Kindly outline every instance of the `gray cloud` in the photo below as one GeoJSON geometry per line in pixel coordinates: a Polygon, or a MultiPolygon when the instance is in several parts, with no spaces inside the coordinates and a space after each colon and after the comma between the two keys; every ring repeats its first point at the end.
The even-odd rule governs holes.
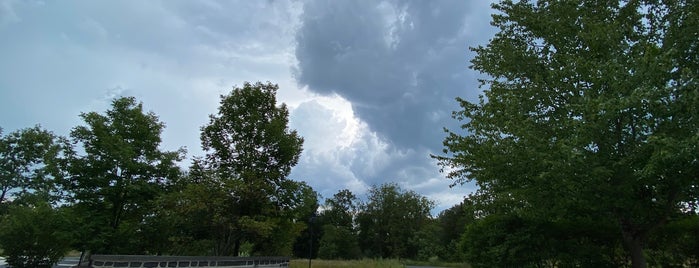
{"type": "MultiPolygon", "coordinates": [[[[463,200],[464,188],[448,189],[449,182],[436,171],[435,163],[428,158],[429,152],[425,149],[409,149],[399,150],[383,141],[363,123],[355,118],[349,118],[338,115],[334,109],[329,108],[315,100],[300,103],[291,113],[290,127],[298,130],[305,140],[304,149],[299,165],[295,167],[291,175],[293,179],[308,180],[323,197],[330,197],[340,189],[349,189],[362,198],[369,186],[389,182],[396,182],[406,189],[414,190],[438,202],[434,214],[463,200]]],[[[467,191],[473,190],[467,187],[467,191]]]]}
{"type": "Polygon", "coordinates": [[[8,130],[31,126],[38,123],[65,136],[71,127],[80,124],[79,112],[104,111],[111,97],[127,94],[135,96],[160,116],[167,125],[163,138],[169,150],[186,145],[190,150],[190,155],[199,153],[199,128],[218,105],[218,95],[245,81],[272,81],[289,84],[289,65],[293,57],[293,34],[290,27],[300,11],[295,2],[211,1],[136,1],[102,2],[87,1],[61,2],[16,1],[0,0],[0,15],[4,24],[0,26],[0,87],[0,114],[9,115],[0,117],[0,126],[8,130]]]}
{"type": "MultiPolygon", "coordinates": [[[[359,180],[368,185],[396,182],[405,188],[417,191],[437,202],[435,213],[462,201],[465,194],[474,190],[474,185],[449,189],[450,182],[441,174],[429,154],[441,151],[444,136],[443,127],[457,129],[457,123],[450,116],[452,111],[458,108],[454,98],[475,99],[479,92],[477,79],[480,75],[468,69],[468,60],[473,56],[467,47],[485,44],[494,31],[489,24],[491,12],[488,1],[404,1],[400,0],[374,1],[310,1],[305,3],[299,29],[296,34],[296,63],[295,77],[298,83],[312,91],[324,95],[338,95],[349,101],[357,117],[365,124],[363,143],[356,144],[350,149],[339,148],[333,152],[342,156],[347,149],[353,152],[343,159],[321,154],[321,157],[303,157],[317,160],[316,165],[325,167],[327,176],[334,176],[338,182],[359,180]]],[[[308,164],[303,164],[296,174],[302,174],[308,164]]],[[[325,189],[332,189],[333,184],[328,183],[325,189]]],[[[308,154],[315,154],[312,149],[308,154]]]]}
{"type": "Polygon", "coordinates": [[[457,108],[454,98],[458,96],[472,98],[477,95],[475,74],[467,69],[469,56],[468,46],[484,43],[491,33],[488,23],[489,10],[486,1],[448,1],[310,1],[305,4],[301,27],[296,35],[297,81],[311,90],[323,94],[337,94],[349,100],[358,116],[383,138],[401,150],[427,148],[435,151],[440,148],[443,137],[442,126],[455,126],[450,117],[451,111],[457,108]]]}
{"type": "Polygon", "coordinates": [[[9,131],[38,124],[65,136],[70,128],[80,124],[79,112],[105,111],[111,98],[120,95],[134,95],[168,125],[162,136],[166,150],[187,145],[190,155],[199,155],[199,128],[218,105],[218,95],[245,81],[272,81],[280,84],[279,100],[289,103],[292,110],[291,124],[306,138],[304,154],[291,178],[306,180],[326,197],[346,187],[360,194],[369,185],[393,181],[451,205],[462,190],[446,194],[448,182],[438,173],[429,153],[441,148],[442,127],[453,123],[448,114],[455,108],[454,96],[475,96],[475,75],[467,70],[468,45],[482,43],[491,34],[483,30],[488,22],[487,2],[375,1],[138,1],[101,2],[87,1],[56,2],[0,0],[0,91],[0,126],[9,131]],[[336,94],[351,102],[356,118],[339,114],[318,98],[315,93],[331,97],[336,94]],[[297,85],[307,86],[312,93],[297,89],[297,85]],[[296,76],[289,74],[294,64],[296,76]]]}

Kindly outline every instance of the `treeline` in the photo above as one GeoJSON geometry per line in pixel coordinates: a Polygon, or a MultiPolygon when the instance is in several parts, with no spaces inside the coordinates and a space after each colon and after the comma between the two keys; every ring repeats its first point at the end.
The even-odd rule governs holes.
{"type": "Polygon", "coordinates": [[[116,99],[107,114],[89,113],[81,115],[86,125],[75,127],[67,139],[36,127],[10,133],[0,139],[0,185],[3,217],[0,226],[0,244],[11,263],[37,263],[27,256],[59,257],[68,248],[102,253],[214,255],[285,255],[351,259],[364,257],[464,261],[475,267],[699,267],[699,56],[699,1],[519,1],[496,2],[492,25],[499,30],[486,46],[475,47],[471,68],[488,76],[480,80],[484,91],[478,100],[457,99],[462,109],[453,113],[462,129],[448,130],[442,155],[432,155],[455,185],[474,182],[479,188],[458,205],[433,218],[429,214],[433,202],[412,191],[406,191],[393,184],[374,186],[363,201],[344,189],[320,205],[317,194],[305,183],[288,179],[289,170],[299,160],[303,139],[287,127],[288,111],[284,105],[276,106],[276,86],[269,84],[247,84],[222,97],[219,110],[202,129],[202,144],[207,156],[196,158],[186,172],[175,164],[183,158],[184,151],[166,152],[158,149],[163,125],[152,113],[145,113],[133,98],[116,99]]]}
{"type": "Polygon", "coordinates": [[[450,224],[429,216],[434,202],[412,191],[406,191],[394,184],[374,186],[363,202],[348,190],[341,191],[321,205],[318,194],[305,182],[288,179],[289,171],[297,163],[304,139],[288,127],[288,111],[285,105],[276,103],[277,86],[269,83],[246,84],[221,97],[219,109],[201,129],[201,141],[206,156],[194,158],[187,169],[180,168],[186,150],[166,151],[161,149],[161,134],[165,126],[154,113],[144,111],[142,104],[132,97],[116,98],[105,113],[92,112],[80,114],[83,124],[73,128],[68,137],[61,137],[38,126],[19,130],[0,136],[0,248],[12,267],[34,267],[55,262],[70,250],[103,254],[211,255],[237,256],[242,255],[275,255],[347,259],[367,257],[427,259],[445,254],[445,241],[452,235],[443,235],[441,225],[450,224]]]}
{"type": "Polygon", "coordinates": [[[206,155],[193,160],[189,168],[183,171],[177,164],[184,159],[185,150],[165,151],[161,149],[161,134],[165,126],[153,112],[145,112],[141,104],[131,97],[124,97],[113,100],[111,108],[104,113],[91,112],[81,114],[84,124],[73,128],[69,137],[61,137],[39,127],[24,129],[7,134],[0,139],[0,200],[2,217],[0,227],[0,245],[10,264],[16,267],[33,266],[40,262],[55,261],[70,249],[95,253],[114,254],[238,255],[242,253],[264,255],[289,255],[296,237],[305,227],[305,219],[315,211],[318,203],[316,193],[304,182],[286,179],[301,153],[303,140],[295,131],[288,129],[288,109],[276,103],[277,86],[269,83],[245,84],[222,97],[218,111],[201,130],[201,139],[206,155]]]}
{"type": "Polygon", "coordinates": [[[436,218],[429,215],[435,203],[412,191],[405,191],[395,184],[384,184],[370,189],[366,200],[361,201],[349,190],[341,190],[332,197],[327,199],[321,207],[318,217],[311,221],[311,226],[301,237],[295,247],[295,256],[307,258],[310,253],[314,258],[331,259],[392,258],[439,262],[447,261],[458,262],[463,261],[462,255],[458,246],[459,238],[465,227],[465,223],[472,220],[459,205],[442,212],[436,218]],[[309,237],[313,239],[313,249],[309,250],[309,237]]]}

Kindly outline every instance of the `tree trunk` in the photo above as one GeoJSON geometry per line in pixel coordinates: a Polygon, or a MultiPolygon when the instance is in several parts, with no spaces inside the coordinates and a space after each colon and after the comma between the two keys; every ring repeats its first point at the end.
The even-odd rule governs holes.
{"type": "Polygon", "coordinates": [[[623,224],[622,229],[622,233],[624,242],[631,257],[632,265],[633,268],[646,268],[647,266],[646,260],[643,252],[643,248],[644,238],[640,231],[633,230],[628,224],[623,224]]]}
{"type": "Polygon", "coordinates": [[[234,243],[233,256],[239,256],[240,250],[240,246],[241,244],[240,239],[236,238],[234,243]]]}
{"type": "Polygon", "coordinates": [[[0,193],[0,203],[2,203],[5,199],[5,197],[6,193],[10,190],[5,189],[5,187],[3,187],[2,191],[0,193]]]}

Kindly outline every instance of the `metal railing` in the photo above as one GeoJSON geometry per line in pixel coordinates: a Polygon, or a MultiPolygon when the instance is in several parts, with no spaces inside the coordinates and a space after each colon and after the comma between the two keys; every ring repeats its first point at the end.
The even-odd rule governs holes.
{"type": "Polygon", "coordinates": [[[90,267],[97,268],[205,268],[209,267],[214,268],[258,267],[288,267],[290,259],[287,257],[234,257],[212,256],[161,256],[139,255],[92,255],[90,258],[90,267]]]}

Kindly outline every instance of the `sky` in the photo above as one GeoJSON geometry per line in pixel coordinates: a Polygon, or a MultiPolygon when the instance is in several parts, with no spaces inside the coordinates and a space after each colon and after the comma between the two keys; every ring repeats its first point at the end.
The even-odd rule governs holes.
{"type": "Polygon", "coordinates": [[[457,204],[476,187],[471,184],[453,187],[429,154],[441,154],[445,127],[460,132],[450,112],[459,109],[455,97],[475,100],[480,92],[477,81],[482,75],[468,68],[473,54],[468,48],[486,44],[496,31],[490,24],[490,0],[438,0],[336,1],[318,0],[202,1],[166,0],[74,1],[0,0],[0,125],[4,133],[38,124],[59,135],[67,136],[72,128],[82,124],[79,113],[107,110],[113,97],[134,96],[167,125],[162,135],[164,150],[187,149],[186,167],[193,156],[204,156],[200,143],[200,127],[207,123],[209,114],[216,113],[221,95],[246,82],[269,81],[279,85],[278,100],[287,104],[290,111],[290,126],[305,138],[304,151],[289,178],[305,181],[326,199],[344,188],[363,198],[370,186],[391,182],[419,193],[436,202],[435,213],[457,204]]]}

